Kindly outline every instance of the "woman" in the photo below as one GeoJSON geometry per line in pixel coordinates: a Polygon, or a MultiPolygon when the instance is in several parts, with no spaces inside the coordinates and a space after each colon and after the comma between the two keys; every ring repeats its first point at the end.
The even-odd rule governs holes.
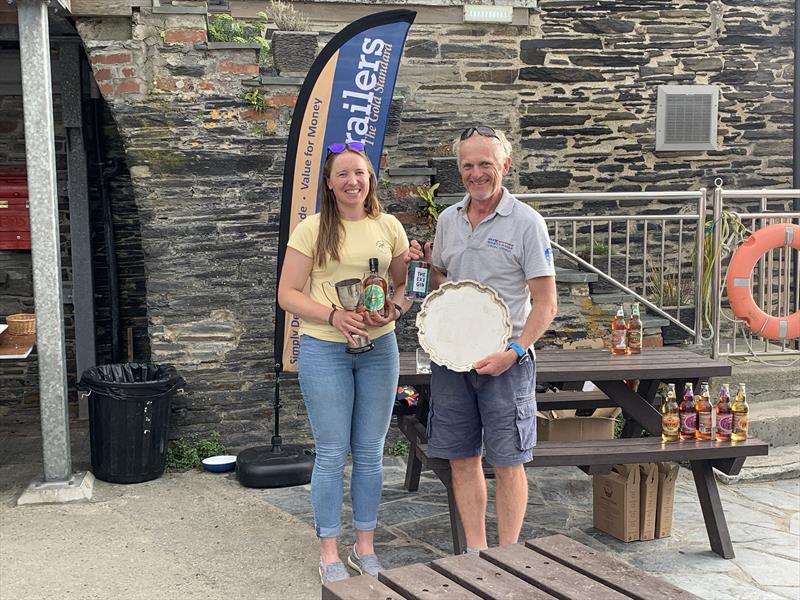
{"type": "Polygon", "coordinates": [[[300,315],[299,380],[317,450],[310,489],[316,530],[320,543],[320,574],[323,584],[350,576],[338,555],[337,538],[340,534],[344,470],[349,449],[352,455],[351,497],[356,541],[346,562],[359,573],[375,576],[382,569],[372,547],[382,484],[382,461],[384,440],[390,421],[399,371],[399,356],[393,325],[410,304],[403,298],[408,240],[400,222],[395,217],[382,213],[376,191],[377,179],[361,143],[330,145],[323,169],[320,212],[299,223],[289,240],[278,288],[278,303],[288,313],[300,315]],[[345,279],[365,277],[370,257],[379,259],[379,273],[386,279],[388,271],[395,289],[393,298],[386,297],[384,312],[348,311],[331,306],[332,284],[345,279]],[[368,335],[375,349],[355,355],[346,352],[348,343],[355,345],[352,335],[368,335]],[[308,294],[303,291],[310,282],[308,294]]]}

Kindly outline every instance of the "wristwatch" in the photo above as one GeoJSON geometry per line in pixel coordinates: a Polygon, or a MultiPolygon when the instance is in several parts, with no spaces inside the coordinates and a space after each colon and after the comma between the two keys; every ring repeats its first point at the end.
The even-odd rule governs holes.
{"type": "Polygon", "coordinates": [[[517,356],[517,363],[521,365],[525,362],[530,358],[529,354],[522,346],[515,342],[512,342],[507,345],[506,350],[512,349],[516,352],[517,356]]]}

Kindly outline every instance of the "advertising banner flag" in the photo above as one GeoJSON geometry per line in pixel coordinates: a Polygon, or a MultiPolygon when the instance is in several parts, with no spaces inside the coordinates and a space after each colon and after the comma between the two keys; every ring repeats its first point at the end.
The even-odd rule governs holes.
{"type": "MultiPolygon", "coordinates": [[[[319,54],[307,75],[301,88],[292,118],[284,168],[277,269],[280,276],[289,236],[298,222],[319,211],[318,196],[322,166],[326,157],[326,149],[331,143],[361,141],[377,175],[379,169],[393,91],[405,40],[416,13],[408,10],[392,10],[369,15],[350,24],[337,33],[319,54]]],[[[276,372],[296,371],[299,345],[299,317],[285,313],[276,303],[274,349],[276,372]]]]}

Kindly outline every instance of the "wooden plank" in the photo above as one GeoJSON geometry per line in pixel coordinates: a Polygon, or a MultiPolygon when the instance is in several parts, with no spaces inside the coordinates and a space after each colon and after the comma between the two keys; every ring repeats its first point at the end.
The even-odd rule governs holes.
{"type": "Polygon", "coordinates": [[[451,579],[427,566],[422,564],[415,564],[409,566],[383,571],[379,575],[377,579],[409,600],[478,600],[480,597],[459,585],[451,579]]]}
{"type": "Polygon", "coordinates": [[[599,390],[592,391],[564,391],[540,393],[536,395],[537,406],[537,410],[588,409],[614,407],[618,405],[615,401],[599,390]]]}
{"type": "Polygon", "coordinates": [[[715,477],[710,463],[706,461],[690,461],[696,487],[711,547],[714,552],[726,559],[731,559],[735,557],[718,491],[715,477]]]}
{"type": "Polygon", "coordinates": [[[641,425],[653,436],[661,436],[661,416],[659,412],[639,395],[633,391],[622,381],[595,381],[596,385],[607,395],[612,398],[622,407],[626,417],[632,418],[641,425]]]}
{"type": "Polygon", "coordinates": [[[526,546],[616,590],[637,600],[700,600],[698,597],[669,583],[662,579],[655,577],[616,558],[592,549],[563,535],[555,535],[526,541],[526,546]]]}
{"type": "Polygon", "coordinates": [[[563,600],[623,600],[628,597],[603,584],[522,545],[517,544],[502,547],[492,548],[481,552],[481,557],[550,594],[563,600]]]}
{"type": "Polygon", "coordinates": [[[520,579],[508,572],[487,561],[483,560],[476,554],[465,554],[436,560],[431,563],[431,567],[481,597],[487,599],[520,600],[553,600],[552,596],[520,579]]]}
{"type": "MultiPolygon", "coordinates": [[[[541,382],[608,381],[620,381],[621,379],[674,380],[700,379],[731,374],[731,366],[725,361],[708,358],[685,349],[675,347],[651,348],[639,355],[613,356],[606,350],[589,349],[585,350],[542,350],[537,352],[537,379],[541,382]]],[[[401,353],[401,379],[412,384],[429,382],[430,378],[428,374],[417,374],[415,359],[413,353],[401,353]]]]}
{"type": "Polygon", "coordinates": [[[12,336],[6,331],[0,334],[0,359],[23,359],[27,358],[36,342],[36,334],[17,336],[12,336]]]}
{"type": "MultiPolygon", "coordinates": [[[[568,442],[539,442],[534,451],[534,458],[525,467],[557,466],[575,466],[629,464],[643,462],[675,462],[685,460],[695,460],[710,461],[735,457],[767,455],[769,447],[767,443],[752,437],[745,442],[720,442],[713,440],[691,440],[663,443],[660,439],[650,438],[568,442]]],[[[428,468],[447,468],[449,464],[447,460],[427,457],[427,444],[418,444],[416,454],[428,468]]]]}
{"type": "Polygon", "coordinates": [[[72,0],[70,14],[74,16],[131,16],[133,7],[152,6],[151,0],[72,0]]]}
{"type": "Polygon", "coordinates": [[[405,598],[373,577],[363,575],[323,585],[321,596],[321,600],[406,600],[405,598]]]}

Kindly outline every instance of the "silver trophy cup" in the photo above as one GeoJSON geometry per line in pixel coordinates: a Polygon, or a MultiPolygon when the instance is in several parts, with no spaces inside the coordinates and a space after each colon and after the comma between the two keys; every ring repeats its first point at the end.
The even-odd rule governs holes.
{"type": "MultiPolygon", "coordinates": [[[[345,310],[356,310],[361,303],[363,291],[361,280],[353,278],[340,281],[334,285],[339,302],[345,310]]],[[[351,334],[355,345],[349,343],[346,352],[353,354],[360,354],[372,350],[375,346],[366,335],[363,336],[355,334],[351,334]]]]}

